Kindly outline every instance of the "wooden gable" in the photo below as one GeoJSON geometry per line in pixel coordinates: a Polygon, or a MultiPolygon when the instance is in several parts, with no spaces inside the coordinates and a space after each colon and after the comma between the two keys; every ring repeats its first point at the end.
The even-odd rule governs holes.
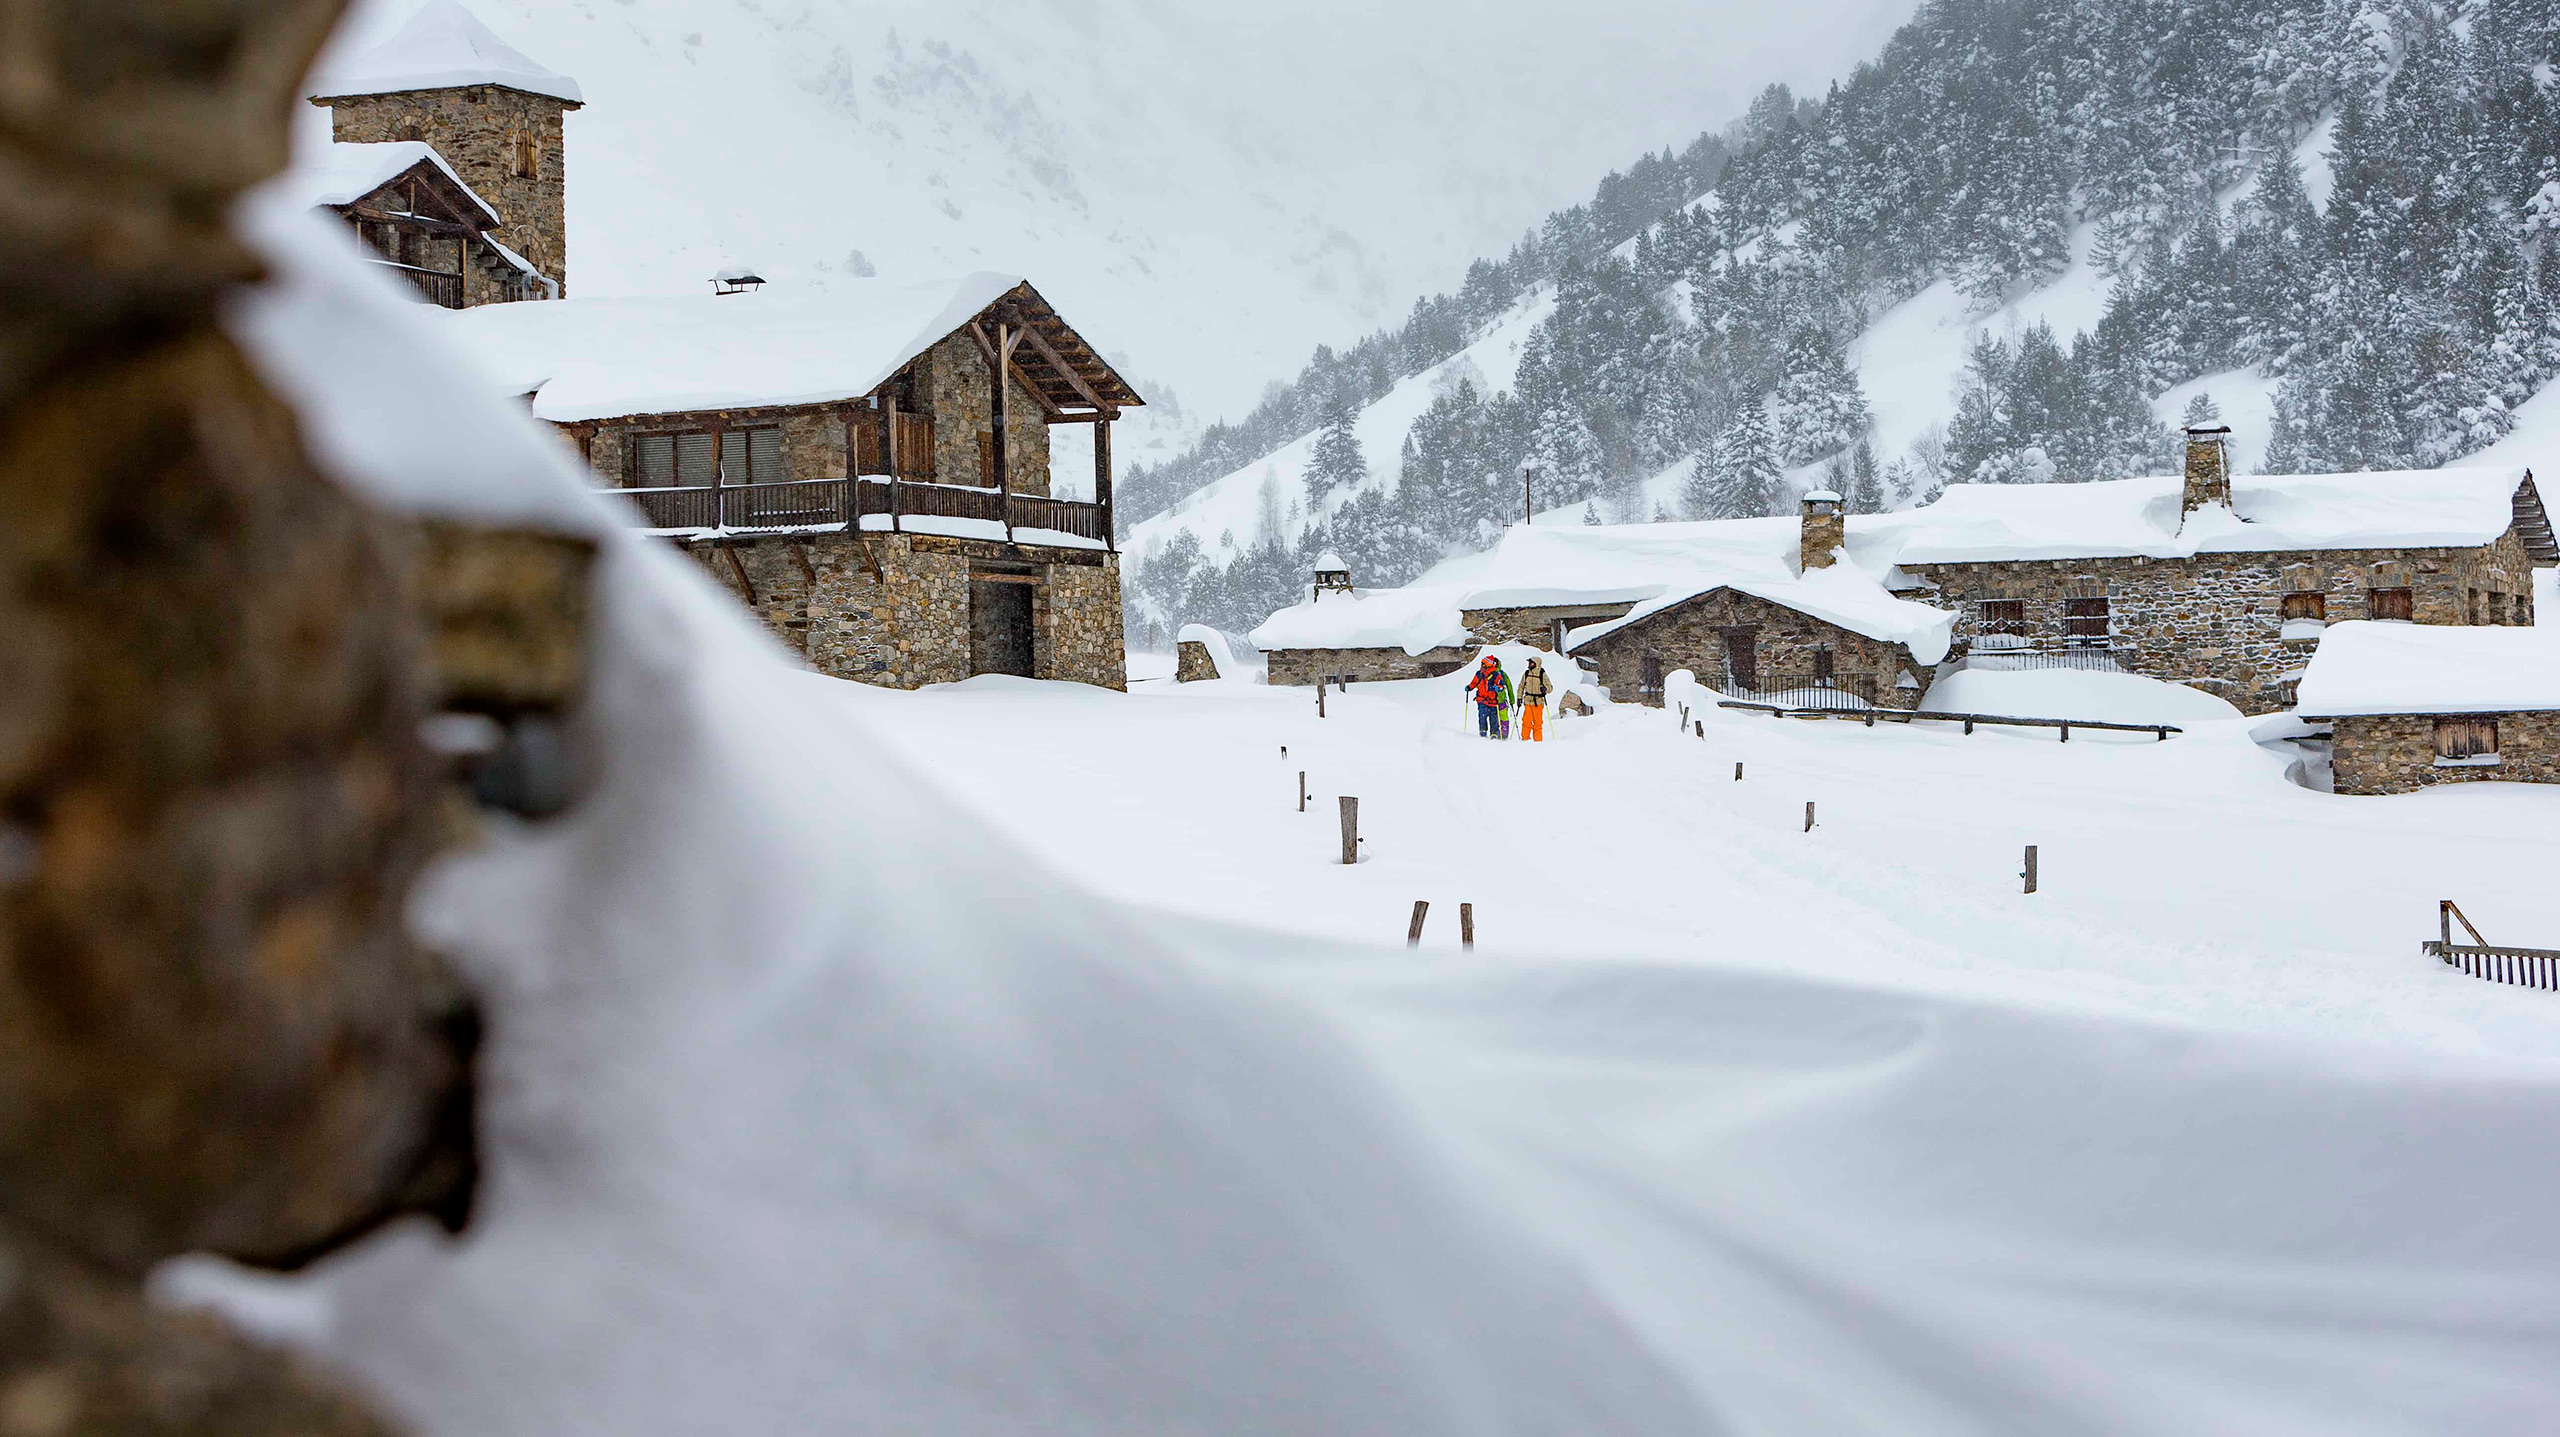
{"type": "Polygon", "coordinates": [[[500,228],[502,219],[434,161],[423,159],[349,204],[333,207],[351,219],[422,225],[445,232],[464,231],[477,234],[500,228]]]}
{"type": "Polygon", "coordinates": [[[1039,399],[1052,422],[1077,422],[1090,418],[1114,418],[1120,409],[1144,406],[1145,400],[1070,326],[1027,281],[993,303],[966,326],[991,353],[998,327],[1021,334],[1013,364],[1022,381],[1039,399]]]}

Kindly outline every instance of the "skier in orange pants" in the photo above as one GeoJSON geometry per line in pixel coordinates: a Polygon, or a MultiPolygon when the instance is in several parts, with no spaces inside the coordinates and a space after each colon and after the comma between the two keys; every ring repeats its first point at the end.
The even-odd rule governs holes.
{"type": "Polygon", "coordinates": [[[1539,660],[1531,658],[1518,686],[1522,741],[1542,741],[1545,704],[1552,692],[1552,685],[1539,660]]]}

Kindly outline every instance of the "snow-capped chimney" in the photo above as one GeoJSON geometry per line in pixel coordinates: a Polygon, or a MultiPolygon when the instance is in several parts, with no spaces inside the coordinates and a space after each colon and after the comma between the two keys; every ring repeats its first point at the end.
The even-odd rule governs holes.
{"type": "Polygon", "coordinates": [[[2189,427],[2186,432],[2182,517],[2213,504],[2229,508],[2232,496],[2229,446],[2230,428],[2218,425],[2189,427]]]}
{"type": "Polygon", "coordinates": [[[1316,560],[1311,601],[1320,601],[1328,592],[1349,596],[1356,594],[1347,565],[1335,551],[1328,551],[1316,560]]]}
{"type": "Polygon", "coordinates": [[[1843,500],[1838,493],[1828,490],[1814,490],[1803,495],[1800,546],[1800,569],[1809,571],[1831,567],[1846,538],[1843,500]]]}

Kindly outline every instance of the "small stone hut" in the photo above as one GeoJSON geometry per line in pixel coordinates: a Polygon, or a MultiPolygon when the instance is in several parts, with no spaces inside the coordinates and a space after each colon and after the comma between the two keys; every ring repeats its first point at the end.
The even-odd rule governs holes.
{"type": "Polygon", "coordinates": [[[2320,476],[2235,476],[2231,470],[2227,429],[2190,430],[2184,476],[2077,484],[1951,486],[1935,505],[1883,520],[1904,534],[1895,558],[1912,583],[1958,615],[1956,654],[1973,661],[2100,667],[2204,687],[2252,713],[2282,709],[2328,624],[2366,618],[2429,625],[2531,625],[2533,566],[2560,563],[2560,548],[2530,471],[2514,466],[2320,476]]]}
{"type": "Polygon", "coordinates": [[[449,328],[490,370],[576,445],[601,482],[631,501],[634,520],[687,552],[820,673],[903,689],[994,673],[1124,687],[1120,581],[1111,510],[1111,423],[1144,400],[1020,276],[979,274],[918,284],[858,280],[813,293],[775,285],[755,292],[505,306],[449,316],[449,328]],[[1048,430],[1062,423],[1092,426],[1093,497],[1068,499],[1054,493],[1048,430]]]}
{"type": "Polygon", "coordinates": [[[2352,620],[2329,627],[2300,684],[2300,713],[2305,719],[2330,724],[2334,792],[2361,795],[2406,793],[2445,783],[2488,781],[2560,783],[2560,636],[2548,629],[2417,625],[2352,620]]]}

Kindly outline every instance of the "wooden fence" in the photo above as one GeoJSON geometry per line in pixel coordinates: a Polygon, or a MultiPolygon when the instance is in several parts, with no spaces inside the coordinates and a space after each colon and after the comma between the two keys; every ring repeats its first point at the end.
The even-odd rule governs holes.
{"type": "Polygon", "coordinates": [[[2440,939],[2425,941],[2421,950],[2470,976],[2488,981],[2560,992],[2560,951],[2491,945],[2450,900],[2440,900],[2440,939]],[[2452,924],[2458,919],[2475,942],[2471,945],[2456,945],[2452,940],[2452,924]]]}

